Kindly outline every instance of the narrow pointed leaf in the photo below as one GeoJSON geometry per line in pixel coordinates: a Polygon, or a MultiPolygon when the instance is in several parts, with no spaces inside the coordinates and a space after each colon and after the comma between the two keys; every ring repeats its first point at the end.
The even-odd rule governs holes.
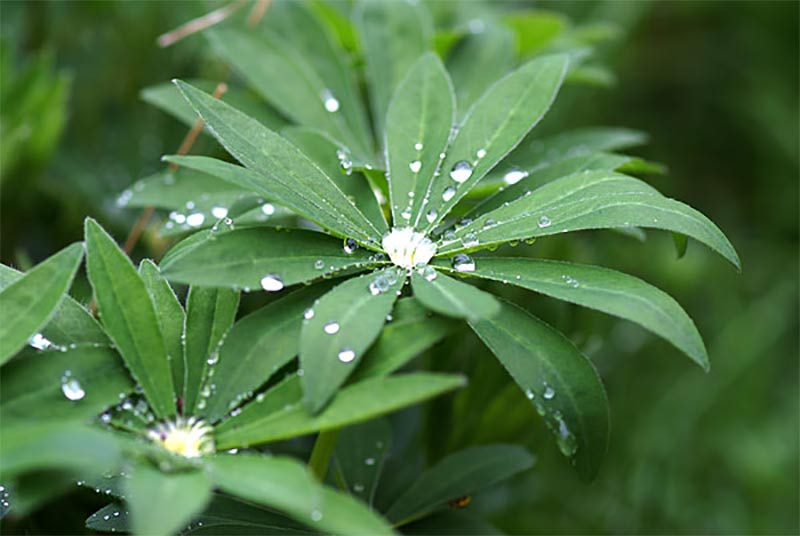
{"type": "Polygon", "coordinates": [[[218,362],[215,366],[214,382],[217,388],[211,392],[206,408],[199,412],[213,422],[221,418],[238,404],[242,397],[256,389],[299,353],[300,328],[304,312],[330,285],[316,285],[308,289],[302,289],[274,302],[239,320],[228,333],[218,351],[218,362]]]}
{"type": "Polygon", "coordinates": [[[320,411],[353,371],[367,349],[378,336],[405,281],[405,274],[393,266],[382,270],[345,281],[318,300],[313,307],[313,317],[304,319],[301,332],[300,351],[300,365],[304,372],[302,378],[305,406],[313,413],[320,411]]]}
{"type": "Polygon", "coordinates": [[[555,98],[567,68],[568,58],[564,55],[554,55],[539,58],[524,65],[497,82],[473,105],[451,143],[443,162],[440,180],[434,181],[426,201],[422,201],[424,211],[434,210],[438,216],[430,221],[427,229],[432,229],[461,198],[520,142],[545,114],[555,98]]]}
{"type": "Polygon", "coordinates": [[[385,376],[400,368],[422,352],[440,341],[453,332],[461,324],[454,320],[434,314],[422,306],[419,301],[412,298],[401,298],[396,304],[392,314],[393,319],[385,325],[379,337],[365,355],[351,379],[355,381],[375,376],[385,376]]]}
{"type": "Polygon", "coordinates": [[[724,257],[738,268],[740,263],[734,248],[716,225],[698,211],[680,202],[664,197],[644,182],[619,174],[599,171],[574,174],[550,183],[516,201],[481,216],[455,232],[454,238],[444,241],[439,249],[440,254],[467,249],[462,241],[467,234],[482,246],[570,231],[634,226],[667,230],[685,234],[703,243],[724,257]]]}
{"type": "Polygon", "coordinates": [[[408,2],[384,2],[362,1],[354,8],[353,18],[360,40],[365,62],[366,79],[369,89],[377,137],[382,140],[385,119],[390,100],[397,86],[420,55],[429,49],[429,21],[425,18],[420,8],[408,2]]]}
{"type": "Polygon", "coordinates": [[[175,81],[183,94],[206,122],[215,136],[234,157],[254,172],[250,173],[241,172],[250,182],[260,185],[256,192],[270,198],[344,237],[351,237],[361,242],[380,240],[380,234],[338,187],[320,168],[293,145],[281,137],[230,106],[180,81],[175,81]]]}
{"type": "Polygon", "coordinates": [[[254,536],[268,534],[295,535],[308,535],[316,533],[293,520],[270,509],[221,493],[215,493],[212,501],[202,513],[193,520],[191,526],[181,534],[208,534],[210,530],[217,534],[233,534],[243,536],[249,534],[254,536]]]}
{"type": "Polygon", "coordinates": [[[335,480],[352,495],[372,506],[386,458],[389,454],[392,434],[392,429],[388,419],[381,418],[348,427],[340,431],[337,440],[334,459],[335,480]]]}
{"type": "Polygon", "coordinates": [[[434,278],[430,279],[415,271],[411,278],[415,297],[427,308],[443,315],[458,318],[478,319],[491,317],[499,311],[500,305],[494,296],[466,283],[457,280],[437,271],[433,271],[434,278]]]}
{"type": "Polygon", "coordinates": [[[201,470],[176,473],[165,473],[151,467],[145,463],[141,463],[133,469],[132,473],[126,481],[126,501],[128,505],[130,526],[134,534],[153,536],[168,536],[177,532],[192,520],[194,516],[201,512],[211,497],[211,485],[205,473],[201,470]]]}
{"type": "Polygon", "coordinates": [[[535,405],[554,435],[561,452],[572,460],[581,478],[591,480],[596,476],[607,448],[609,420],[607,399],[598,375],[590,361],[562,334],[521,308],[506,302],[498,315],[491,318],[469,323],[472,328],[495,355],[527,396],[535,405]]]}
{"type": "Polygon", "coordinates": [[[407,523],[443,506],[450,500],[487,488],[533,466],[534,457],[521,447],[509,445],[487,445],[466,449],[449,455],[423,473],[391,506],[386,513],[387,518],[397,524],[407,523]]]}
{"type": "Polygon", "coordinates": [[[273,441],[340,427],[364,421],[428,399],[464,385],[466,380],[460,376],[426,373],[415,373],[368,379],[341,389],[326,409],[316,416],[309,414],[300,401],[259,417],[258,401],[246,407],[242,413],[223,422],[217,429],[217,446],[222,449],[273,441]]]}
{"type": "Polygon", "coordinates": [[[119,503],[110,503],[92,514],[85,521],[85,527],[97,531],[108,532],[130,532],[130,525],[129,512],[126,507],[119,503]]]}
{"type": "Polygon", "coordinates": [[[169,168],[138,181],[129,189],[123,192],[117,200],[117,205],[125,207],[139,207],[154,206],[165,209],[186,211],[187,203],[194,207],[204,199],[209,198],[209,203],[224,203],[228,206],[236,200],[238,196],[251,194],[247,191],[209,174],[181,168],[174,170],[169,168]]]}
{"type": "Polygon", "coordinates": [[[140,264],[139,273],[153,302],[158,319],[172,373],[173,385],[176,393],[182,393],[185,372],[183,340],[185,316],[183,307],[169,284],[161,275],[158,267],[151,260],[143,260],[140,264]]]}
{"type": "Polygon", "coordinates": [[[409,225],[416,226],[421,216],[419,207],[438,168],[440,157],[447,145],[451,127],[455,119],[455,99],[451,81],[439,58],[431,51],[419,58],[410,68],[408,73],[399,84],[389,105],[386,121],[385,139],[390,189],[390,205],[395,226],[409,225]]]}
{"type": "Polygon", "coordinates": [[[216,485],[228,493],[275,509],[304,524],[326,533],[341,534],[393,534],[391,528],[379,517],[363,505],[326,489],[315,481],[303,465],[288,458],[259,456],[247,454],[235,455],[224,455],[220,454],[209,460],[211,476],[216,485]]]}
{"type": "Polygon", "coordinates": [[[142,280],[128,258],[109,235],[93,219],[87,218],[85,225],[88,276],[94,291],[100,317],[106,329],[134,378],[141,386],[148,401],[156,416],[163,417],[175,414],[175,405],[170,366],[154,305],[142,280]]]}
{"type": "Polygon", "coordinates": [[[43,328],[54,314],[69,288],[83,256],[83,244],[77,243],[71,245],[39,264],[0,292],[0,360],[0,364],[4,363],[25,345],[29,338],[43,328]]]}
{"type": "Polygon", "coordinates": [[[623,273],[601,267],[546,260],[491,258],[480,259],[476,265],[475,276],[498,281],[503,281],[559,299],[601,311],[637,323],[668,341],[705,369],[709,368],[708,357],[702,339],[692,320],[676,301],[664,292],[637,278],[623,273]]]}
{"type": "Polygon", "coordinates": [[[192,414],[205,407],[207,395],[201,396],[201,391],[206,388],[204,384],[210,368],[218,359],[218,345],[233,324],[239,304],[239,292],[229,289],[211,288],[191,286],[187,299],[185,332],[185,383],[183,405],[185,413],[192,414]]]}
{"type": "Polygon", "coordinates": [[[264,288],[269,291],[276,291],[288,286],[340,273],[349,273],[362,270],[381,263],[370,259],[371,252],[363,248],[357,248],[351,254],[345,251],[342,240],[314,231],[295,229],[281,230],[261,227],[237,229],[216,235],[210,233],[201,237],[192,237],[186,249],[164,259],[161,265],[163,274],[171,280],[195,285],[249,289],[264,288]],[[262,282],[268,275],[272,279],[262,282]]]}

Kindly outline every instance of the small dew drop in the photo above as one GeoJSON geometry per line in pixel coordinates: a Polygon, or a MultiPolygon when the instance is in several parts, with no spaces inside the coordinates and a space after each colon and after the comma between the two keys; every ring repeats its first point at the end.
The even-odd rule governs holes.
{"type": "Polygon", "coordinates": [[[423,149],[423,145],[421,142],[417,142],[414,146],[415,150],[420,151],[423,149]]]}
{"type": "Polygon", "coordinates": [[[315,510],[311,512],[311,516],[310,516],[312,521],[318,522],[322,520],[323,516],[322,512],[318,510],[315,510]]]}
{"type": "Polygon", "coordinates": [[[422,165],[421,161],[417,160],[415,160],[409,164],[409,169],[414,173],[418,173],[420,170],[422,165]]]}
{"type": "Polygon", "coordinates": [[[276,292],[281,290],[284,288],[284,284],[282,280],[276,275],[272,274],[268,274],[263,277],[260,282],[261,286],[265,291],[272,292],[276,292]]]}
{"type": "Polygon", "coordinates": [[[265,203],[265,204],[261,206],[261,210],[264,215],[269,216],[273,215],[275,211],[275,206],[269,203],[265,203]]]}
{"type": "Polygon", "coordinates": [[[63,394],[68,400],[75,401],[83,399],[86,393],[77,379],[66,376],[62,378],[61,390],[63,394]]]}
{"type": "Polygon", "coordinates": [[[450,177],[458,183],[462,183],[466,181],[471,177],[473,169],[471,164],[467,160],[462,160],[455,164],[450,172],[450,177]]]}
{"type": "Polygon", "coordinates": [[[345,253],[349,255],[350,254],[354,253],[357,248],[358,248],[358,244],[355,240],[351,238],[347,238],[344,243],[344,244],[343,248],[345,253]]]}
{"type": "Polygon", "coordinates": [[[364,461],[365,465],[370,466],[376,465],[375,464],[375,459],[371,457],[364,459],[364,461]]]}
{"type": "Polygon", "coordinates": [[[324,332],[331,335],[335,334],[339,331],[340,327],[340,326],[337,322],[333,321],[330,321],[325,324],[323,328],[324,332]]]}
{"type": "Polygon", "coordinates": [[[312,308],[308,308],[304,311],[303,315],[304,319],[309,320],[313,318],[315,314],[314,310],[312,308]]]}
{"type": "Polygon", "coordinates": [[[198,212],[190,214],[186,218],[186,223],[191,227],[198,227],[202,225],[205,220],[205,214],[198,212]]]}
{"type": "Polygon", "coordinates": [[[340,107],[340,104],[329,89],[323,90],[321,95],[325,109],[329,112],[333,113],[338,111],[340,107]]]}
{"type": "Polygon", "coordinates": [[[486,150],[482,148],[477,151],[476,156],[480,159],[485,157],[487,153],[487,151],[486,150]]]}
{"type": "Polygon", "coordinates": [[[52,342],[46,338],[40,333],[37,333],[29,339],[29,345],[34,348],[38,350],[44,350],[48,348],[52,345],[52,342]]]}
{"type": "Polygon", "coordinates": [[[434,209],[430,209],[426,214],[426,219],[429,223],[433,223],[437,217],[438,215],[437,211],[434,209]]]}
{"type": "Polygon", "coordinates": [[[542,215],[539,219],[537,223],[539,228],[544,228],[549,227],[552,223],[551,219],[548,217],[544,215],[542,215]]]}
{"type": "Polygon", "coordinates": [[[318,270],[323,270],[325,267],[325,262],[321,259],[319,259],[314,262],[314,268],[318,270]]]}
{"type": "Polygon", "coordinates": [[[354,492],[358,493],[362,493],[365,489],[365,487],[364,485],[360,483],[356,483],[353,487],[354,492]]]}
{"type": "Polygon", "coordinates": [[[555,392],[553,388],[548,384],[545,381],[544,386],[544,390],[542,396],[547,400],[552,400],[555,396],[555,392]]]}
{"type": "Polygon", "coordinates": [[[442,195],[442,199],[446,202],[450,200],[454,197],[456,192],[454,187],[448,187],[443,191],[442,195]]]}
{"type": "Polygon", "coordinates": [[[475,269],[475,262],[472,258],[465,254],[458,254],[453,257],[452,262],[452,267],[458,272],[473,272],[475,269]]]}
{"type": "Polygon", "coordinates": [[[420,272],[420,273],[426,281],[431,281],[435,280],[439,273],[431,266],[425,266],[420,272]]]}
{"type": "Polygon", "coordinates": [[[355,359],[356,355],[354,351],[350,349],[342,349],[338,354],[338,358],[340,362],[346,363],[350,363],[355,359]]]}
{"type": "Polygon", "coordinates": [[[511,185],[516,184],[524,178],[528,176],[528,172],[521,170],[517,169],[513,169],[505,173],[503,179],[506,184],[511,185]]]}
{"type": "Polygon", "coordinates": [[[226,217],[228,213],[228,209],[226,207],[220,206],[216,206],[211,209],[212,216],[213,215],[216,219],[221,219],[226,217]]]}

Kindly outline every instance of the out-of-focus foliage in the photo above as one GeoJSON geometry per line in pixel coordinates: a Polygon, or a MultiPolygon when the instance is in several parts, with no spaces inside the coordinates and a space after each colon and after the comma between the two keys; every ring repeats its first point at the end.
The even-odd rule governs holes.
{"type": "MultiPolygon", "coordinates": [[[[737,276],[720,261],[691,244],[685,258],[677,261],[669,238],[652,236],[635,248],[624,237],[591,235],[576,241],[551,240],[537,255],[598,262],[658,283],[691,312],[702,332],[706,333],[712,371],[707,375],[672,357],[674,348],[633,326],[552,299],[529,296],[531,310],[551,319],[589,354],[607,382],[614,434],[607,462],[597,481],[589,487],[578,481],[527,408],[523,396],[489,355],[476,352],[479,342],[461,332],[425,357],[430,369],[463,370],[480,379],[463,392],[432,404],[424,417],[413,411],[402,418],[427,423],[423,443],[432,461],[462,446],[501,441],[538,445],[536,470],[520,477],[513,486],[476,495],[468,508],[486,513],[505,531],[523,533],[798,533],[798,288],[798,5],[793,3],[751,2],[723,3],[560,2],[535,6],[564,12],[575,20],[595,23],[600,34],[614,21],[623,32],[616,44],[604,50],[618,84],[612,91],[571,85],[541,127],[543,131],[589,124],[622,124],[651,133],[650,144],[638,154],[654,161],[669,162],[669,174],[653,181],[662,191],[701,207],[727,231],[742,257],[744,273],[737,276]]],[[[2,261],[26,268],[81,237],[83,215],[95,215],[123,236],[136,214],[116,208],[115,195],[134,180],[161,169],[157,156],[175,150],[186,128],[139,100],[139,89],[176,76],[216,78],[220,66],[201,59],[202,45],[157,50],[154,37],[209,8],[194,2],[72,3],[2,2],[0,23],[5,40],[0,86],[4,95],[23,78],[6,73],[37,72],[50,110],[41,116],[43,140],[65,116],[68,120],[55,152],[25,152],[24,172],[2,159],[2,261]],[[5,185],[25,184],[25,193],[5,185]],[[68,101],[64,81],[72,78],[68,101]]],[[[83,530],[84,512],[99,508],[105,501],[78,489],[65,502],[42,509],[20,526],[3,526],[3,532],[59,533],[83,530]]],[[[140,248],[146,255],[157,255],[163,245],[150,233],[140,248]]],[[[2,101],[3,156],[6,150],[6,118],[16,116],[2,101]]],[[[519,299],[518,291],[498,285],[498,291],[519,299]]],[[[466,11],[455,15],[468,25],[473,15],[466,11]]],[[[197,153],[214,145],[201,137],[197,153]]],[[[408,467],[420,467],[424,461],[407,460],[408,467]]]]}

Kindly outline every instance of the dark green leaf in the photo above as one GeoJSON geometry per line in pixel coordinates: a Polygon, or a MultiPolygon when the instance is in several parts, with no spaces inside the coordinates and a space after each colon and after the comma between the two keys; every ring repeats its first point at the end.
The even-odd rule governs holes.
{"type": "Polygon", "coordinates": [[[84,253],[83,244],[76,243],[62,250],[38,265],[21,277],[4,288],[0,293],[0,363],[4,363],[23,347],[29,339],[45,326],[56,310],[70,286],[84,253]]]}
{"type": "Polygon", "coordinates": [[[152,206],[184,212],[184,214],[206,209],[210,210],[216,204],[225,207],[230,206],[239,196],[252,195],[248,192],[214,176],[205,173],[180,168],[176,170],[168,169],[137,181],[132,187],[121,194],[117,201],[118,206],[129,207],[141,207],[152,206]],[[188,208],[187,203],[193,208],[188,208]]]}
{"type": "Polygon", "coordinates": [[[207,508],[198,516],[193,521],[189,529],[182,531],[182,534],[245,535],[261,536],[267,534],[283,535],[310,534],[316,534],[294,521],[269,509],[229,496],[217,493],[207,508]]]}
{"type": "Polygon", "coordinates": [[[581,477],[589,481],[596,476],[607,448],[609,420],[606,395],[597,373],[589,360],[562,334],[524,310],[506,302],[497,316],[471,323],[471,327],[497,357],[526,395],[534,404],[555,436],[559,448],[564,455],[570,457],[581,477]]]}
{"type": "Polygon", "coordinates": [[[112,532],[130,532],[130,527],[129,512],[122,504],[116,503],[110,503],[88,517],[85,522],[86,527],[95,531],[112,532]]]}
{"type": "Polygon", "coordinates": [[[375,494],[383,468],[385,460],[389,453],[392,431],[389,422],[382,418],[373,420],[343,429],[339,432],[334,457],[335,478],[338,484],[350,493],[366,503],[372,507],[375,494]]]}
{"type": "Polygon", "coordinates": [[[500,305],[494,296],[475,287],[447,276],[433,269],[429,269],[424,276],[415,271],[411,278],[415,297],[427,308],[443,315],[458,318],[477,319],[491,317],[499,311],[500,305]]]}
{"type": "Polygon", "coordinates": [[[318,300],[306,316],[302,325],[300,347],[300,364],[304,372],[302,379],[305,406],[313,413],[320,411],[352,372],[368,348],[379,334],[406,279],[404,271],[393,266],[378,271],[345,281],[318,300]]]}
{"type": "Polygon", "coordinates": [[[466,536],[470,535],[481,536],[499,536],[504,534],[477,514],[460,511],[441,511],[403,527],[403,534],[410,535],[428,535],[435,534],[439,536],[466,536]]]}
{"type": "Polygon", "coordinates": [[[155,414],[160,418],[175,414],[174,392],[171,377],[171,370],[154,305],[142,280],[128,258],[109,235],[92,218],[87,218],[85,225],[88,276],[94,290],[100,316],[106,329],[134,378],[142,387],[143,391],[155,414]]]}

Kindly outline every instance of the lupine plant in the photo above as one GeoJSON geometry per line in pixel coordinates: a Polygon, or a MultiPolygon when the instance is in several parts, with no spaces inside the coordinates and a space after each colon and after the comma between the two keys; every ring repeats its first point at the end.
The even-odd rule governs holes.
{"type": "Polygon", "coordinates": [[[248,27],[235,18],[205,32],[211,47],[254,91],[232,87],[221,97],[209,94],[214,83],[181,81],[145,90],[144,98],[189,123],[199,120],[230,156],[165,156],[170,168],[127,189],[118,200],[120,207],[155,206],[171,210],[161,234],[182,237],[157,263],[144,259],[137,270],[111,237],[91,218],[85,224],[86,263],[100,324],[85,307],[65,295],[84,255],[76,243],[23,275],[3,266],[2,374],[3,481],[13,484],[25,511],[47,497],[35,469],[55,472],[59,490],[76,480],[115,499],[86,521],[95,530],[155,533],[251,530],[257,532],[391,533],[398,526],[433,532],[456,521],[436,512],[444,505],[464,506],[470,493],[531,467],[533,458],[520,446],[487,444],[451,454],[419,475],[405,474],[378,485],[393,435],[383,415],[462,386],[462,376],[427,372],[395,373],[423,351],[467,325],[492,352],[545,421],[561,451],[586,481],[596,476],[608,443],[609,417],[605,391],[593,364],[567,337],[525,309],[491,292],[504,283],[638,323],[708,370],[708,355],[693,321],[673,298],[638,278],[602,267],[534,257],[536,239],[579,231],[612,231],[641,238],[646,228],[670,231],[682,247],[690,236],[739,266],[737,254],[722,232],[704,215],[633,176],[658,170],[657,165],[613,152],[641,142],[640,134],[622,129],[585,129],[542,138],[530,133],[554,103],[562,84],[603,78],[588,59],[585,34],[541,13],[502,18],[495,13],[437,32],[424,6],[403,2],[362,2],[346,14],[334,5],[277,1],[259,27],[248,27]],[[236,320],[241,293],[265,293],[267,305],[236,320]],[[300,438],[319,433],[309,456],[300,438]],[[88,437],[94,450],[79,450],[88,437]],[[309,470],[294,458],[308,457],[309,470]]]}

